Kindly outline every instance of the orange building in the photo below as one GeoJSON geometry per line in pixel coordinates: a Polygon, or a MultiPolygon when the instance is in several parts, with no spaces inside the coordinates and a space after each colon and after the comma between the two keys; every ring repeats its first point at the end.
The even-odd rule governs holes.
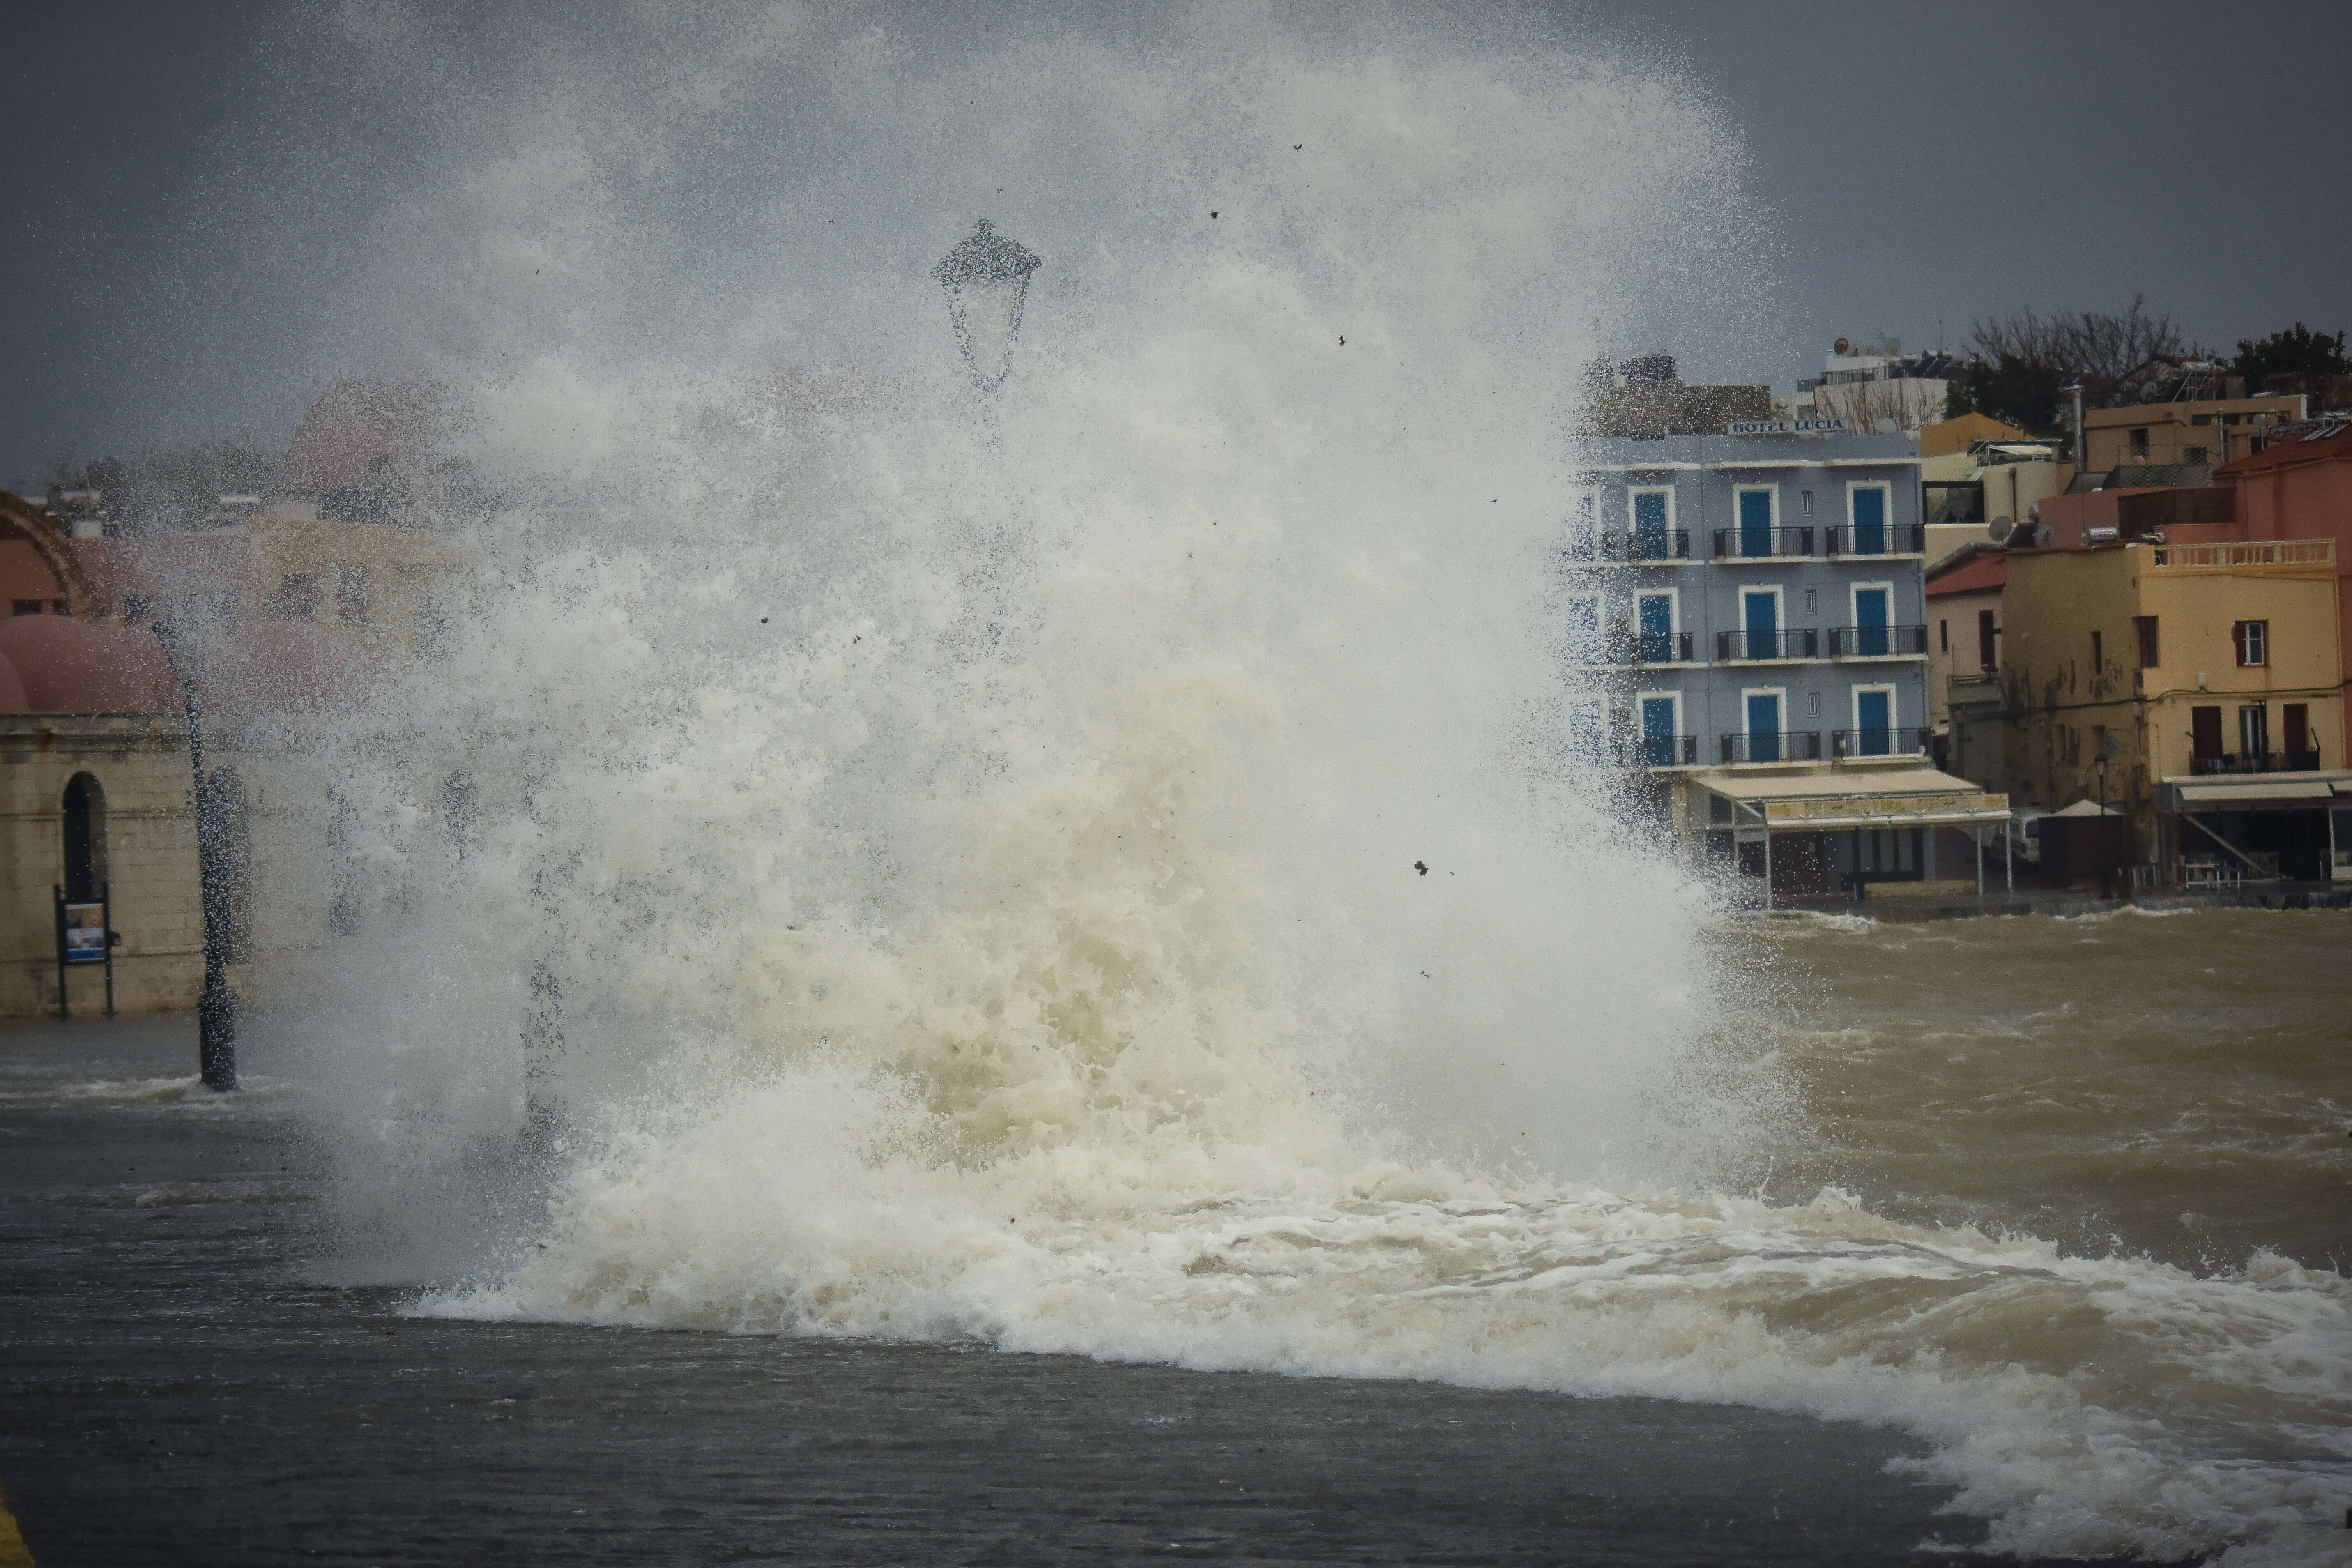
{"type": "MultiPolygon", "coordinates": [[[[2352,572],[2352,417],[2337,415],[2273,434],[2261,449],[2218,470],[2214,481],[2235,487],[2235,522],[2225,529],[2177,531],[2170,536],[2183,544],[2206,540],[2334,540],[2338,583],[2339,640],[2347,661],[2352,661],[2352,586],[2341,579],[2352,572]]],[[[2338,695],[2348,734],[2352,734],[2352,688],[2339,683],[2338,695]]],[[[2352,678],[2352,662],[2347,663],[2342,675],[2352,678]]]]}

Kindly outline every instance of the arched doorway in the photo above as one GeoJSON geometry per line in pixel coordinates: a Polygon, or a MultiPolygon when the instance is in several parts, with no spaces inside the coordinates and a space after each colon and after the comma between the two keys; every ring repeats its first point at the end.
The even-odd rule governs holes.
{"type": "Polygon", "coordinates": [[[87,902],[97,900],[109,879],[107,850],[104,791],[99,781],[90,773],[80,772],[68,780],[63,797],[64,891],[68,901],[87,902]]]}

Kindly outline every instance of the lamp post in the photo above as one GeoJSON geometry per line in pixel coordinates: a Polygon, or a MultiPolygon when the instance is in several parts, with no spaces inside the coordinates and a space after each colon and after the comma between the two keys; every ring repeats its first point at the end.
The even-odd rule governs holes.
{"type": "Polygon", "coordinates": [[[236,1013],[226,973],[233,940],[234,915],[220,784],[205,764],[202,707],[198,694],[202,658],[184,643],[175,626],[161,617],[152,626],[183,689],[193,776],[193,805],[199,856],[200,892],[204,929],[205,984],[198,1003],[200,1077],[205,1088],[225,1093],[238,1088],[235,1064],[236,1013]]]}
{"type": "Polygon", "coordinates": [[[2106,803],[2108,758],[2104,750],[2096,759],[2098,780],[2098,838],[2101,875],[2101,895],[2103,900],[2114,898],[2113,880],[2115,859],[2112,851],[2112,835],[2107,826],[2108,818],[2106,803]]]}
{"type": "Polygon", "coordinates": [[[951,325],[970,374],[982,392],[993,392],[1008,375],[1013,339],[1019,326],[1029,277],[1041,264],[1040,258],[995,230],[992,221],[982,217],[971,234],[949,251],[931,272],[948,292],[951,325]]]}

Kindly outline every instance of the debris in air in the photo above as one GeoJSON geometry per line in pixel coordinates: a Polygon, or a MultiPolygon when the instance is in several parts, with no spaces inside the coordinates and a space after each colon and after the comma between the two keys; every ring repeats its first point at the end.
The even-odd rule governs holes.
{"type": "Polygon", "coordinates": [[[1418,860],[1414,864],[1414,868],[1419,874],[1425,877],[1428,873],[1429,869],[1425,863],[1418,860]]]}

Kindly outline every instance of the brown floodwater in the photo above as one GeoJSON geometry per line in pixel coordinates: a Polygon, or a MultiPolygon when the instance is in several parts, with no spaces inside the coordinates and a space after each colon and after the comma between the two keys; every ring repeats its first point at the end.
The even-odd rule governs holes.
{"type": "Polygon", "coordinates": [[[2142,1256],[2204,1272],[2240,1268],[2260,1249],[2341,1273],[2352,1266],[2352,911],[2205,910],[2056,919],[2039,916],[1896,924],[1807,914],[1757,923],[1744,933],[1793,1025],[1783,1037],[1784,1062],[1801,1098],[1801,1131],[1770,1180],[1776,1197],[1833,1183],[1887,1217],[2037,1235],[2078,1254],[2142,1256]]]}

